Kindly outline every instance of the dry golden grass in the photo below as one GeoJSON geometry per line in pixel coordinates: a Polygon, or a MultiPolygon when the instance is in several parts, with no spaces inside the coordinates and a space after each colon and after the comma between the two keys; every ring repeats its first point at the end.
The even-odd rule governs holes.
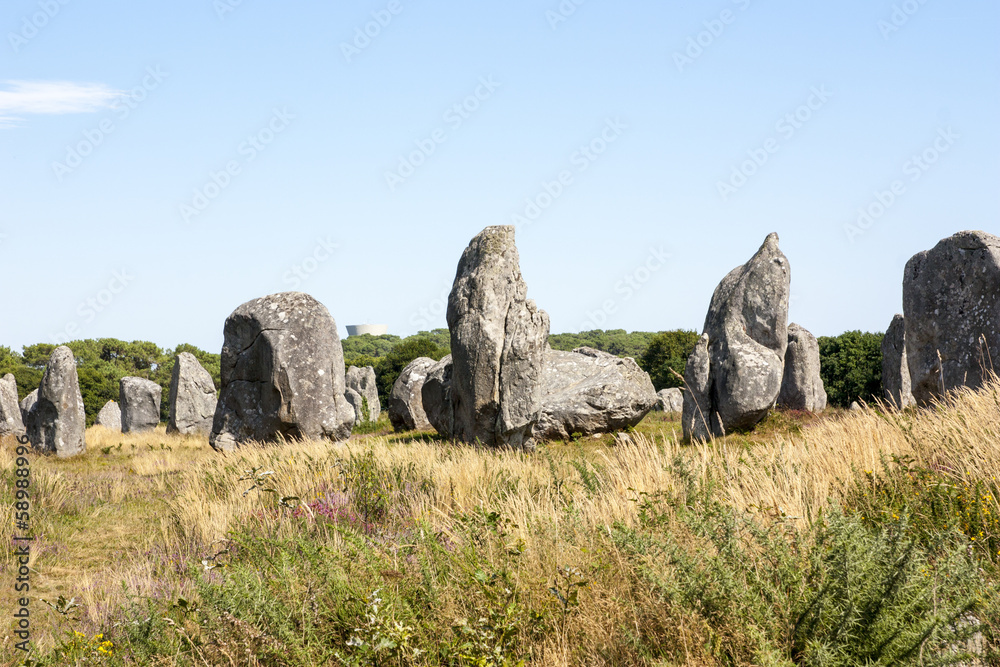
{"type": "MultiPolygon", "coordinates": [[[[204,438],[169,436],[162,431],[124,435],[93,426],[87,433],[88,452],[71,460],[31,457],[32,532],[38,537],[32,548],[32,597],[48,599],[75,597],[80,605],[78,627],[96,633],[126,601],[123,581],[133,596],[172,599],[195,596],[189,571],[235,526],[256,525],[271,535],[291,535],[301,525],[261,511],[260,491],[244,495],[251,483],[239,480],[247,470],[271,471],[278,494],[310,500],[339,483],[337,460],[371,449],[382,464],[410,469],[416,477],[432,480],[432,490],[406,496],[407,513],[447,535],[456,531],[454,515],[487,506],[510,521],[509,542],[523,541],[524,553],[519,576],[542,581],[559,567],[583,564],[583,551],[614,524],[634,524],[638,494],[673,490],[680,482],[670,464],[682,459],[695,477],[716,479],[720,494],[734,507],[808,523],[829,500],[838,500],[858,471],[877,470],[885,457],[902,456],[949,475],[958,485],[972,476],[986,479],[1000,471],[1000,387],[978,392],[965,392],[936,409],[885,414],[873,408],[811,421],[798,432],[773,432],[768,440],[748,447],[746,438],[732,436],[710,444],[684,446],[678,441],[676,423],[657,418],[634,434],[619,434],[616,444],[552,444],[531,455],[485,451],[438,442],[401,442],[384,437],[355,438],[345,443],[306,441],[275,447],[246,447],[230,455],[212,451],[204,438]],[[605,483],[596,492],[587,489],[571,462],[583,460],[600,469],[605,483]],[[571,499],[573,520],[564,520],[571,499]]],[[[617,601],[614,575],[591,588],[592,612],[577,617],[580,634],[596,644],[618,627],[680,622],[670,618],[634,618],[617,601]]],[[[34,640],[43,651],[56,642],[57,615],[33,602],[34,640]]],[[[541,664],[575,664],[568,646],[553,639],[541,664]]],[[[10,545],[14,533],[13,507],[3,505],[0,539],[10,545]]],[[[704,629],[679,626],[673,630],[679,644],[693,643],[704,629]]],[[[6,471],[14,469],[14,442],[0,446],[0,463],[6,471]]],[[[0,588],[0,608],[13,609],[16,598],[11,585],[0,588]]],[[[9,581],[15,563],[7,549],[0,563],[9,581]]],[[[621,558],[610,569],[631,567],[621,558]]],[[[9,635],[2,642],[4,653],[12,647],[9,635]]]]}

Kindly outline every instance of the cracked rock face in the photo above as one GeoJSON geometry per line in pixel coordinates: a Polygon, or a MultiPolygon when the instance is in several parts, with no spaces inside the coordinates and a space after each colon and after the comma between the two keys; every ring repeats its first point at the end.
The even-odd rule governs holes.
{"type": "Polygon", "coordinates": [[[778,235],[771,233],[756,254],[745,264],[736,268],[725,277],[714,292],[706,319],[703,338],[688,361],[685,379],[691,391],[685,393],[683,425],[685,438],[706,439],[710,435],[719,436],[734,429],[751,427],[760,421],[775,404],[781,389],[788,336],[787,317],[790,286],[790,267],[787,259],[778,247],[778,235]]]}
{"type": "Polygon", "coordinates": [[[19,404],[22,420],[27,428],[27,416],[30,411],[37,401],[38,389],[31,391],[19,404]]]}
{"type": "Polygon", "coordinates": [[[882,381],[884,394],[887,401],[897,409],[901,409],[915,404],[911,389],[911,383],[905,347],[905,321],[903,315],[897,314],[893,318],[881,343],[882,363],[882,381]]]}
{"type": "Polygon", "coordinates": [[[146,431],[154,429],[160,422],[160,409],[162,397],[162,389],[158,384],[150,380],[136,377],[123,377],[120,381],[119,405],[121,410],[121,428],[123,433],[146,431]]]}
{"type": "Polygon", "coordinates": [[[785,356],[783,378],[777,404],[787,409],[820,412],[827,407],[827,396],[820,372],[820,353],[817,339],[807,330],[792,322],[788,327],[788,343],[785,356]]]}
{"type": "Polygon", "coordinates": [[[657,392],[658,400],[658,404],[654,406],[654,410],[665,412],[669,414],[681,414],[683,410],[683,390],[675,387],[661,390],[657,392]]]}
{"type": "Polygon", "coordinates": [[[409,363],[403,370],[393,386],[387,405],[388,416],[396,432],[401,432],[409,430],[427,430],[432,428],[423,406],[422,389],[428,373],[437,363],[432,359],[425,357],[418,357],[409,363]]]}
{"type": "Polygon", "coordinates": [[[13,374],[9,373],[0,378],[0,435],[21,435],[25,434],[25,429],[18,400],[18,396],[16,380],[13,374]]]}
{"type": "MultiPolygon", "coordinates": [[[[355,406],[356,422],[364,421],[363,406],[367,405],[368,415],[368,420],[374,422],[378,420],[381,413],[381,409],[376,380],[376,375],[373,366],[368,366],[361,368],[352,366],[347,369],[345,380],[347,389],[352,390],[359,396],[356,407],[353,401],[351,406],[355,406]]],[[[348,395],[349,403],[352,399],[348,395]]]]}
{"type": "Polygon", "coordinates": [[[121,411],[119,405],[114,401],[108,401],[99,412],[95,420],[95,424],[116,431],[121,432],[122,428],[121,417],[121,411]]]}
{"type": "Polygon", "coordinates": [[[520,272],[513,226],[494,226],[485,229],[471,241],[461,258],[448,304],[447,319],[450,332],[453,366],[451,383],[452,437],[467,442],[478,442],[486,446],[531,449],[535,446],[531,434],[541,411],[541,379],[549,328],[549,316],[526,297],[527,288],[520,272]]]}
{"type": "Polygon", "coordinates": [[[659,399],[649,376],[630,358],[622,358],[588,347],[580,347],[570,352],[547,349],[544,358],[544,362],[541,416],[534,430],[534,437],[540,439],[568,439],[575,433],[583,436],[614,431],[637,425],[658,403],[659,399]]]}
{"type": "Polygon", "coordinates": [[[981,231],[963,231],[941,241],[932,249],[914,255],[905,266],[903,288],[906,358],[910,375],[912,393],[918,405],[925,405],[946,392],[961,387],[981,388],[991,369],[1000,370],[1000,238],[981,231]]]}
{"type": "Polygon", "coordinates": [[[86,418],[82,396],[79,387],[76,364],[72,351],[67,346],[58,346],[51,354],[45,369],[35,402],[28,414],[26,427],[28,436],[34,448],[45,454],[55,454],[59,457],[70,457],[84,452],[86,448],[85,439],[86,418]]]}
{"type": "Polygon", "coordinates": [[[270,441],[280,438],[325,438],[339,441],[349,437],[354,421],[354,411],[345,396],[345,375],[343,353],[335,322],[325,307],[306,293],[286,292],[255,299],[239,306],[226,320],[221,361],[221,389],[209,443],[217,450],[232,450],[247,441],[270,441]]]}
{"type": "Polygon", "coordinates": [[[193,354],[183,351],[176,357],[172,373],[168,402],[169,412],[167,427],[167,433],[194,434],[210,435],[217,403],[216,388],[210,373],[202,366],[193,354]]]}

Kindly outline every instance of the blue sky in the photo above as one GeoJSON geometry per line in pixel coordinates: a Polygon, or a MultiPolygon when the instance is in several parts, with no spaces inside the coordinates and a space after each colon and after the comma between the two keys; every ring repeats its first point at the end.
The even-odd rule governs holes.
{"type": "Polygon", "coordinates": [[[560,0],[508,2],[183,0],[159,3],[64,0],[7,0],[0,9],[0,256],[4,274],[0,346],[107,336],[220,349],[225,316],[250,298],[297,288],[324,302],[340,325],[385,322],[396,335],[445,325],[444,304],[461,251],[484,226],[517,222],[521,266],[532,298],[551,315],[552,331],[700,329],[713,288],[727,272],[750,257],[770,231],[777,231],[792,268],[791,318],[820,336],[852,329],[883,330],[901,306],[902,267],[911,255],[964,228],[1000,232],[1000,48],[1000,4],[987,0],[847,0],[837,3],[724,0],[684,3],[560,0]]]}

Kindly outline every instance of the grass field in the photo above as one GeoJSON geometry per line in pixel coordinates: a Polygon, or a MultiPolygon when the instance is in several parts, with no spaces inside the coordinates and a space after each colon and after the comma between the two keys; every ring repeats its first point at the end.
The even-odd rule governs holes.
{"type": "MultiPolygon", "coordinates": [[[[447,443],[430,434],[391,434],[385,424],[345,443],[299,442],[218,454],[202,438],[169,436],[160,430],[136,436],[89,428],[87,454],[68,460],[31,456],[31,598],[33,658],[40,665],[789,665],[931,664],[942,658],[987,665],[1000,637],[1000,402],[996,385],[928,411],[885,414],[877,409],[814,416],[776,412],[755,431],[692,447],[679,444],[679,423],[655,412],[629,433],[545,445],[533,454],[487,451],[447,443]]],[[[13,545],[15,442],[1,447],[4,544],[13,545]]],[[[1,557],[0,609],[15,610],[13,547],[1,557]]],[[[11,629],[4,631],[0,664],[22,664],[11,629]]]]}

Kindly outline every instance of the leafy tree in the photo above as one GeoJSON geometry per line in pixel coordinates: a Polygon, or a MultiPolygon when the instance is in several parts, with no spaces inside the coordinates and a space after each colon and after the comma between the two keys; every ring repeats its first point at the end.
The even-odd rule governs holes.
{"type": "Polygon", "coordinates": [[[821,361],[821,376],[831,404],[846,408],[854,401],[860,400],[870,402],[882,395],[881,360],[881,344],[883,333],[866,333],[859,331],[849,331],[835,337],[818,337],[821,361]]]}
{"type": "Polygon", "coordinates": [[[384,356],[389,353],[396,344],[401,340],[399,336],[388,334],[380,335],[364,334],[357,336],[349,336],[341,341],[345,357],[366,356],[376,358],[384,356]]]}
{"type": "Polygon", "coordinates": [[[549,344],[554,349],[568,351],[578,347],[587,346],[618,356],[639,359],[647,348],[656,334],[652,332],[635,332],[629,333],[621,329],[616,330],[595,330],[577,333],[554,334],[549,336],[549,344]]]}
{"type": "Polygon", "coordinates": [[[666,388],[683,386],[683,381],[671,372],[672,370],[683,377],[687,360],[700,337],[695,331],[687,330],[675,330],[659,333],[653,338],[637,363],[649,374],[657,391],[666,388]]]}

